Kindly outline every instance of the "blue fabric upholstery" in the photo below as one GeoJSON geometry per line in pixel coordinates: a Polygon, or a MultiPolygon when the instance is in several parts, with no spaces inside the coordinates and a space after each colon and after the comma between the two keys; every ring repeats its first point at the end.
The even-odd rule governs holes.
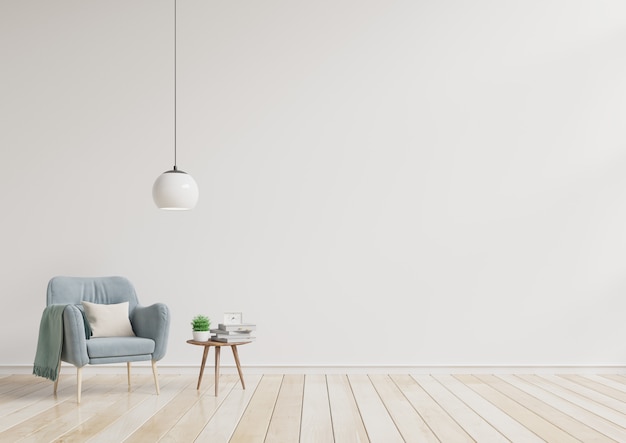
{"type": "Polygon", "coordinates": [[[154,360],[159,360],[163,358],[166,353],[169,329],[169,311],[166,305],[158,303],[147,307],[137,306],[131,316],[131,323],[137,336],[151,338],[155,342],[155,347],[152,352],[154,360]]]}
{"type": "Polygon", "coordinates": [[[130,281],[123,277],[103,277],[95,278],[73,277],[53,277],[48,284],[47,297],[47,305],[56,304],[74,304],[78,305],[83,301],[102,304],[115,304],[129,301],[129,313],[131,314],[138,304],[138,300],[135,290],[130,281]]]}
{"type": "Polygon", "coordinates": [[[147,354],[143,355],[137,355],[121,357],[112,357],[94,358],[90,360],[90,364],[94,365],[103,364],[131,362],[142,361],[148,361],[152,358],[151,354],[147,354]]]}
{"type": "Polygon", "coordinates": [[[78,367],[85,366],[89,361],[87,350],[85,334],[78,333],[81,329],[84,330],[84,319],[78,307],[70,304],[65,307],[64,314],[64,338],[61,359],[78,367]]]}
{"type": "Polygon", "coordinates": [[[88,364],[96,364],[150,360],[157,361],[163,358],[167,349],[170,315],[168,307],[161,303],[145,307],[140,306],[133,285],[124,277],[103,277],[95,278],[73,277],[54,277],[49,281],[47,293],[47,305],[56,304],[67,304],[64,313],[64,341],[61,359],[78,367],[82,367],[88,364]],[[84,322],[80,305],[82,301],[105,304],[129,302],[129,319],[137,337],[113,337],[85,339],[84,322]]]}
{"type": "Polygon", "coordinates": [[[155,341],[149,338],[129,337],[104,337],[87,340],[87,352],[90,359],[108,357],[118,357],[122,358],[127,356],[142,355],[148,355],[150,360],[155,347],[155,341]]]}

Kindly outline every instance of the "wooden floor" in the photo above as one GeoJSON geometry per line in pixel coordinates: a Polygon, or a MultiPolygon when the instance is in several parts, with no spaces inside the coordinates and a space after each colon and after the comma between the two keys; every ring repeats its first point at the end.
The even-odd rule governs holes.
{"type": "Polygon", "coordinates": [[[196,390],[197,377],[189,375],[161,375],[161,394],[156,396],[151,375],[135,375],[130,392],[124,375],[91,375],[84,370],[82,404],[77,405],[75,399],[75,381],[72,375],[62,375],[57,396],[52,395],[52,382],[35,376],[15,375],[0,377],[0,442],[227,442],[383,442],[530,442],[611,441],[626,442],[626,375],[283,375],[246,375],[247,389],[243,391],[235,375],[222,375],[219,396],[215,397],[211,376],[205,376],[201,390],[196,390]]]}

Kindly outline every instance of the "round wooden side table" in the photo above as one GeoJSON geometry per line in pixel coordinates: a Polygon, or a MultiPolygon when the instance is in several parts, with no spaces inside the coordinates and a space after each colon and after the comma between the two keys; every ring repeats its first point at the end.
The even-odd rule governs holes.
{"type": "Polygon", "coordinates": [[[251,341],[235,343],[228,343],[213,341],[203,341],[187,340],[187,343],[199,346],[204,346],[204,350],[199,375],[197,386],[198,390],[200,387],[207,358],[210,347],[215,347],[215,396],[218,395],[219,371],[220,365],[220,355],[221,347],[231,347],[241,383],[243,389],[245,389],[245,385],[239,359],[237,346],[250,343],[251,341]]]}

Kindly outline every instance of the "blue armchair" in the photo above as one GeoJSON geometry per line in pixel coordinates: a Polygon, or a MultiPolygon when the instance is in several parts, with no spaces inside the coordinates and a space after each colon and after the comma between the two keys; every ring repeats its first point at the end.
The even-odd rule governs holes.
{"type": "MultiPolygon", "coordinates": [[[[151,361],[156,391],[159,395],[159,386],[156,362],[164,357],[167,348],[170,319],[170,312],[166,305],[159,303],[144,307],[140,305],[134,288],[126,278],[117,277],[84,278],[80,277],[55,277],[50,280],[47,290],[47,305],[64,304],[63,318],[64,326],[61,360],[77,367],[77,402],[81,400],[81,370],[87,364],[101,364],[126,362],[129,387],[131,362],[142,361],[151,361]],[[115,304],[129,302],[129,318],[135,337],[97,337],[86,338],[82,301],[100,304],[115,304]]],[[[54,384],[54,393],[57,393],[58,377],[54,384]]]]}

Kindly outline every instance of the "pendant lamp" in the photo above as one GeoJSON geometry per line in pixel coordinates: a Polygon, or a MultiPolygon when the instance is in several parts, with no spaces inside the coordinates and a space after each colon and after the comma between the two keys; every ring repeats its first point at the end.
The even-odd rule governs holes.
{"type": "Polygon", "coordinates": [[[177,6],[176,0],[174,0],[174,165],[172,170],[166,171],[159,176],[154,183],[152,190],[153,199],[158,208],[166,210],[186,210],[193,209],[197,202],[199,194],[198,186],[192,176],[177,168],[176,147],[176,87],[176,15],[177,6]]]}

